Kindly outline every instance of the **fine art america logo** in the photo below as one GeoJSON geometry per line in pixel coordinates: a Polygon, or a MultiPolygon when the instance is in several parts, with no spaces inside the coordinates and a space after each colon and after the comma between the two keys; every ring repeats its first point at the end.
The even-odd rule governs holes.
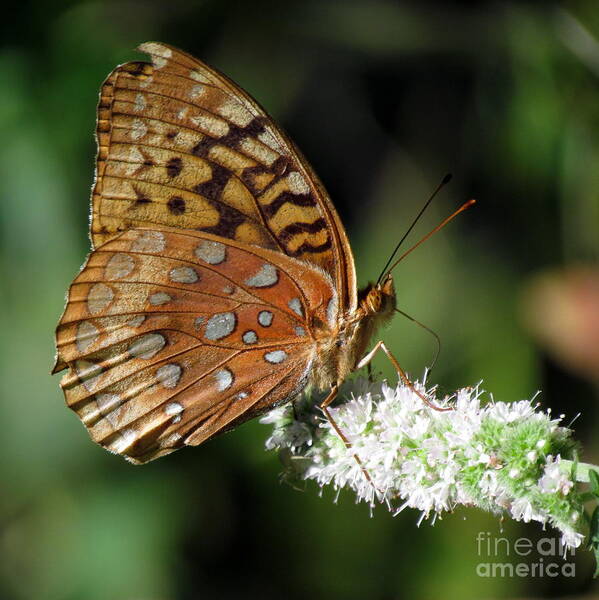
{"type": "Polygon", "coordinates": [[[476,539],[477,551],[480,561],[476,566],[476,572],[478,576],[487,578],[504,577],[538,578],[549,577],[575,577],[574,550],[567,550],[558,538],[546,537],[534,541],[528,538],[519,538],[515,540],[509,540],[503,537],[493,537],[490,532],[478,532],[476,539]]]}

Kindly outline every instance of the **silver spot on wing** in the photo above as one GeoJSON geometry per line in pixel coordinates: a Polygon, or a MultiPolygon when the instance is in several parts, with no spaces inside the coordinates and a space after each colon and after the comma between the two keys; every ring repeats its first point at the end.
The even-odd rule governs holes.
{"type": "Polygon", "coordinates": [[[128,449],[136,441],[138,437],[138,433],[133,429],[129,428],[119,432],[117,438],[109,445],[110,449],[117,453],[121,453],[128,449]]]}
{"type": "Polygon", "coordinates": [[[182,267],[173,268],[169,273],[169,277],[171,281],[178,283],[194,283],[198,281],[198,276],[195,270],[190,267],[184,266],[182,267]]]}
{"type": "Polygon", "coordinates": [[[108,305],[114,300],[114,293],[112,289],[105,284],[100,282],[101,283],[95,283],[90,289],[88,293],[87,300],[88,310],[90,314],[95,315],[101,312],[108,307],[108,305]]]}
{"type": "Polygon", "coordinates": [[[166,415],[173,417],[171,421],[174,424],[180,422],[182,417],[181,413],[182,413],[184,409],[182,405],[177,402],[171,402],[165,406],[164,411],[166,415]]]}
{"type": "Polygon", "coordinates": [[[195,252],[196,257],[209,264],[216,265],[222,263],[226,258],[226,248],[224,244],[214,241],[204,240],[196,247],[195,252]]]}
{"type": "Polygon", "coordinates": [[[159,253],[163,251],[166,245],[165,237],[163,233],[158,231],[143,231],[133,242],[131,247],[132,251],[139,252],[159,253]]]}
{"type": "Polygon", "coordinates": [[[161,334],[151,333],[142,336],[133,341],[128,350],[131,355],[135,358],[148,359],[154,356],[165,346],[166,342],[165,338],[161,334]]]}
{"type": "Polygon", "coordinates": [[[272,324],[273,318],[273,313],[265,310],[260,312],[258,315],[258,321],[260,325],[264,327],[268,327],[272,324]]]}
{"type": "Polygon", "coordinates": [[[268,362],[272,364],[278,364],[284,361],[288,356],[286,352],[282,350],[277,350],[266,353],[263,358],[268,362]]]}
{"type": "Polygon", "coordinates": [[[110,424],[114,429],[118,428],[121,409],[122,398],[119,394],[111,393],[103,393],[96,396],[96,402],[100,413],[110,424]]]}
{"type": "Polygon", "coordinates": [[[99,330],[95,325],[88,321],[81,321],[77,327],[76,338],[76,345],[78,350],[83,353],[96,342],[99,336],[99,330]]]}
{"type": "Polygon", "coordinates": [[[164,292],[158,292],[149,296],[149,303],[155,306],[159,306],[167,303],[172,300],[171,296],[164,292]]]}
{"type": "Polygon", "coordinates": [[[89,392],[93,392],[103,371],[101,366],[90,361],[84,360],[79,360],[75,362],[75,370],[79,379],[83,385],[89,392]]]}
{"type": "Polygon", "coordinates": [[[216,372],[214,376],[217,382],[217,387],[219,391],[223,391],[229,388],[232,384],[234,379],[233,374],[230,370],[225,368],[220,370],[216,372]]]}
{"type": "Polygon", "coordinates": [[[256,332],[253,330],[248,330],[242,335],[242,339],[245,344],[254,344],[257,342],[258,338],[256,332]]]}
{"type": "Polygon", "coordinates": [[[145,315],[137,315],[135,316],[134,316],[126,322],[126,325],[130,327],[134,327],[135,328],[140,326],[144,322],[146,318],[145,315]]]}
{"type": "Polygon", "coordinates": [[[230,312],[226,313],[222,313],[212,316],[208,321],[206,326],[204,335],[207,339],[214,340],[219,340],[229,335],[234,331],[236,324],[236,317],[234,313],[230,312]]]}
{"type": "Polygon", "coordinates": [[[259,271],[245,280],[244,282],[247,286],[260,288],[269,287],[275,285],[278,281],[278,271],[274,266],[268,263],[264,263],[261,267],[259,271]]]}
{"type": "Polygon", "coordinates": [[[165,388],[170,389],[174,388],[178,384],[182,371],[180,365],[173,363],[162,365],[156,372],[156,376],[159,381],[165,388]]]}
{"type": "Polygon", "coordinates": [[[105,269],[105,275],[107,279],[119,279],[128,276],[133,271],[135,263],[131,256],[123,253],[117,253],[110,258],[105,269]]]}
{"type": "Polygon", "coordinates": [[[304,316],[302,303],[301,302],[299,298],[292,298],[288,303],[289,308],[292,310],[301,317],[303,317],[304,316]]]}

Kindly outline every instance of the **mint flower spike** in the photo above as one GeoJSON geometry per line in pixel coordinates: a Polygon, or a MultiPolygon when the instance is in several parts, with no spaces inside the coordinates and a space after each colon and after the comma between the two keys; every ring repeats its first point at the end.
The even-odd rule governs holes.
{"type": "Polygon", "coordinates": [[[532,400],[505,403],[482,399],[485,394],[479,385],[458,390],[450,397],[436,398],[436,388],[426,389],[425,381],[413,383],[415,387],[440,407],[453,406],[455,410],[443,412],[430,409],[410,387],[400,383],[394,389],[385,382],[371,383],[362,378],[344,385],[339,396],[343,401],[330,411],[352,445],[349,450],[320,412],[317,399],[304,395],[292,405],[277,408],[260,420],[274,427],[265,448],[279,450],[285,466],[283,475],[286,480],[314,480],[322,487],[330,485],[338,491],[346,487],[355,493],[356,499],[370,504],[383,503],[396,515],[408,506],[422,511],[418,526],[426,518],[436,518],[460,505],[474,506],[499,514],[507,514],[517,521],[536,521],[553,526],[561,533],[564,548],[577,548],[582,542],[583,509],[580,492],[572,475],[576,449],[571,430],[561,425],[563,415],[556,419],[532,400]],[[354,456],[358,456],[371,478],[369,483],[354,456]]]}

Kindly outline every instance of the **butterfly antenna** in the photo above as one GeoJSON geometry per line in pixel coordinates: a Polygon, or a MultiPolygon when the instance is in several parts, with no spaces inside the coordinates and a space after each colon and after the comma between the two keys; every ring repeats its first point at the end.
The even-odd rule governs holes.
{"type": "Polygon", "coordinates": [[[387,275],[406,257],[419,246],[440,230],[459,214],[467,209],[471,206],[476,203],[476,199],[470,199],[457,209],[457,210],[444,220],[398,258],[387,271],[384,275],[387,275]]]}
{"type": "Polygon", "coordinates": [[[445,185],[449,183],[452,178],[452,173],[447,173],[422,208],[398,243],[381,272],[376,283],[378,285],[383,277],[388,272],[387,270],[397,252],[418,221],[432,201],[437,194],[445,185]]]}

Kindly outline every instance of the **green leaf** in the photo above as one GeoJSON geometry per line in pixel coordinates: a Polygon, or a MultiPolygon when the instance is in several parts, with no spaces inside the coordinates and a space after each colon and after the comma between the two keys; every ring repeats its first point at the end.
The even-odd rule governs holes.
{"type": "Polygon", "coordinates": [[[594,577],[599,577],[599,506],[595,508],[590,522],[589,541],[589,547],[593,552],[595,556],[596,566],[594,577]]]}
{"type": "Polygon", "coordinates": [[[599,546],[599,506],[595,508],[595,509],[591,518],[589,536],[589,540],[590,544],[599,546]]]}
{"type": "Polygon", "coordinates": [[[574,481],[578,481],[578,479],[577,475],[579,462],[578,457],[579,456],[575,455],[573,460],[572,461],[570,476],[571,480],[574,481]]]}
{"type": "Polygon", "coordinates": [[[589,469],[589,479],[591,492],[595,495],[595,497],[599,498],[599,474],[595,470],[589,469]]]}

